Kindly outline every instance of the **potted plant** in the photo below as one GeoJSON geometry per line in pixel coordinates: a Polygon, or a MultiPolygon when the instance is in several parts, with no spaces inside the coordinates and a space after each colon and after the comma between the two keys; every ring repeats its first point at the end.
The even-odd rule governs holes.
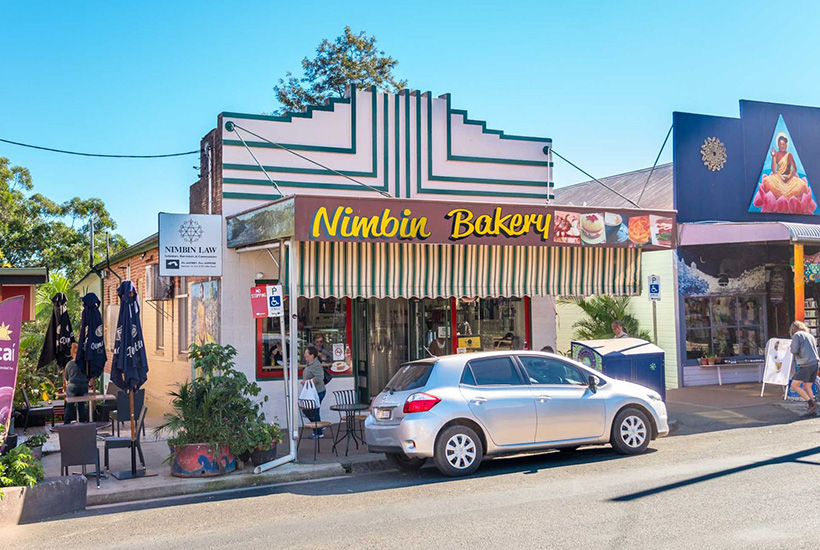
{"type": "Polygon", "coordinates": [[[261,419],[251,431],[251,443],[253,447],[250,457],[255,467],[261,465],[276,459],[277,446],[282,440],[282,433],[280,428],[276,422],[269,424],[261,419]]]}
{"type": "Polygon", "coordinates": [[[709,354],[707,357],[707,365],[711,366],[715,365],[716,356],[713,354],[709,354]]]}
{"type": "Polygon", "coordinates": [[[31,450],[34,457],[38,459],[42,459],[42,447],[44,443],[48,441],[49,437],[47,434],[43,433],[32,436],[26,439],[26,440],[23,444],[31,450]]]}
{"type": "Polygon", "coordinates": [[[6,454],[0,457],[0,500],[3,494],[2,488],[7,487],[31,487],[44,479],[45,475],[44,470],[39,460],[33,454],[31,449],[25,445],[21,445],[12,449],[6,454]]]}
{"type": "Polygon", "coordinates": [[[170,394],[172,398],[172,412],[165,415],[163,424],[154,429],[156,433],[166,432],[171,434],[168,440],[170,451],[171,474],[178,477],[204,477],[225,474],[236,469],[236,455],[253,450],[249,433],[253,425],[265,416],[261,412],[261,404],[255,400],[261,391],[260,387],[234,368],[233,358],[236,354],[235,347],[206,344],[202,346],[192,345],[189,357],[194,361],[194,369],[197,374],[193,380],[177,386],[170,394]]]}

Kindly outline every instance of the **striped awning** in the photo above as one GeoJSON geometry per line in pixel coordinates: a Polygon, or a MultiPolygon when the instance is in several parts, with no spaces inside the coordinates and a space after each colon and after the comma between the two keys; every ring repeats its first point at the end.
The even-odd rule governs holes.
{"type": "Polygon", "coordinates": [[[582,296],[599,294],[622,295],[635,295],[640,293],[640,249],[619,248],[453,245],[394,243],[299,242],[295,248],[297,289],[300,296],[325,298],[330,297],[394,298],[557,296],[562,295],[582,296]]]}

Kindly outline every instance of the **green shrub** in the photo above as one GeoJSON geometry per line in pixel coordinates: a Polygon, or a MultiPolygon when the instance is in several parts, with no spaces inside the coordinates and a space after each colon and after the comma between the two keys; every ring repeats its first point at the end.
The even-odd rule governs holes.
{"type": "MultiPolygon", "coordinates": [[[[33,456],[31,449],[24,445],[21,445],[11,450],[0,458],[0,488],[4,487],[31,486],[44,479],[45,475],[42,465],[38,459],[33,456]]],[[[0,498],[2,498],[2,492],[0,492],[0,498]]]]}

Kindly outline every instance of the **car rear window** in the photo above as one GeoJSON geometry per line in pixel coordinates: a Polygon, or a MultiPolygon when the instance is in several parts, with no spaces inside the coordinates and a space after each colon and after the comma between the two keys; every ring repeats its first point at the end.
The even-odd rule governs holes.
{"type": "Polygon", "coordinates": [[[514,365],[512,360],[508,357],[497,357],[470,361],[466,369],[462,379],[462,383],[470,385],[522,385],[523,381],[514,365]]]}
{"type": "Polygon", "coordinates": [[[385,388],[384,390],[403,391],[421,388],[426,385],[435,364],[434,362],[426,363],[419,363],[415,362],[402,365],[385,388]]]}

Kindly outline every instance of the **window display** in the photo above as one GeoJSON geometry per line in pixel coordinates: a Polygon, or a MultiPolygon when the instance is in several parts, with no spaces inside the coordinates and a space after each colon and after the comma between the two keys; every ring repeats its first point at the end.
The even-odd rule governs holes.
{"type": "Polygon", "coordinates": [[[686,298],[685,303],[686,337],[686,359],[693,359],[711,356],[725,357],[759,358],[764,355],[764,346],[766,339],[765,310],[765,297],[761,295],[718,295],[709,297],[686,298]]]}
{"type": "Polygon", "coordinates": [[[459,347],[462,351],[485,351],[505,349],[524,349],[527,338],[525,300],[520,298],[460,298],[458,302],[458,306],[456,318],[459,347]]]}

